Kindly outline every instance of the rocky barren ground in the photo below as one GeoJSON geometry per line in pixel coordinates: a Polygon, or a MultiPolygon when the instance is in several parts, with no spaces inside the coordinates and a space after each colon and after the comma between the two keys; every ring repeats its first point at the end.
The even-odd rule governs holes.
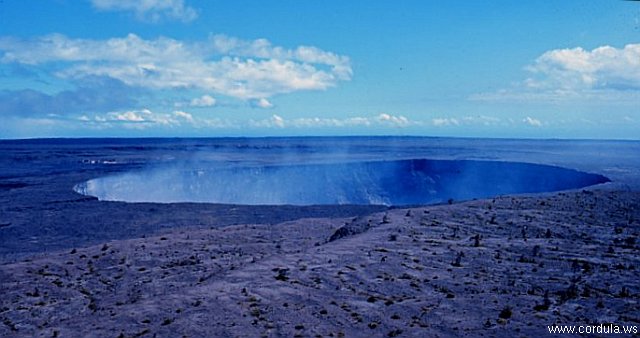
{"type": "Polygon", "coordinates": [[[639,275],[640,194],[635,192],[585,190],[528,197],[506,197],[455,204],[405,209],[394,209],[361,217],[302,219],[273,225],[249,224],[207,229],[178,228],[144,238],[111,241],[94,246],[41,255],[1,266],[0,336],[109,336],[113,337],[286,336],[477,336],[528,337],[547,334],[546,325],[615,323],[640,326],[639,275]]]}
{"type": "Polygon", "coordinates": [[[640,325],[640,240],[640,163],[637,156],[640,143],[544,141],[505,140],[377,139],[323,140],[256,139],[242,140],[45,140],[0,142],[0,337],[316,337],[405,336],[430,337],[519,337],[548,336],[547,324],[581,325],[596,324],[640,325]],[[166,163],[189,162],[195,152],[226,161],[277,162],[294,147],[304,161],[328,157],[319,149],[341,147],[347,140],[350,145],[349,159],[378,160],[393,156],[400,158],[488,159],[550,164],[606,175],[614,182],[585,189],[526,196],[509,196],[451,204],[400,209],[381,206],[250,206],[188,203],[172,204],[105,202],[75,193],[72,186],[90,179],[166,163]]]}

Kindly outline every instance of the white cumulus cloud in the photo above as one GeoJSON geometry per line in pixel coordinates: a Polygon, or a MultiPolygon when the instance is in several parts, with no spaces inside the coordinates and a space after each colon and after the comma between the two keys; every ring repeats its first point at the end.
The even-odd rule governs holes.
{"type": "Polygon", "coordinates": [[[502,119],[494,116],[482,115],[464,115],[466,116],[450,117],[436,117],[431,120],[431,124],[436,127],[461,126],[459,127],[472,126],[483,126],[487,127],[494,126],[501,126],[505,127],[507,126],[514,125],[512,121],[502,119]]]}
{"type": "Polygon", "coordinates": [[[348,57],[339,55],[311,46],[300,46],[294,49],[287,49],[277,46],[273,46],[267,39],[257,39],[252,41],[242,40],[237,38],[224,35],[215,35],[210,38],[211,43],[218,53],[242,57],[253,57],[265,59],[286,60],[292,60],[306,64],[318,64],[331,66],[333,75],[342,80],[349,80],[352,75],[352,71],[348,57]]]}
{"type": "Polygon", "coordinates": [[[305,46],[289,49],[272,45],[265,39],[248,41],[222,36],[215,36],[205,41],[195,42],[186,42],[164,37],[146,40],[134,34],[121,38],[113,38],[105,40],[75,39],[58,34],[54,34],[32,39],[0,38],[0,63],[18,63],[41,66],[46,70],[48,65],[55,65],[55,75],[61,78],[72,79],[94,76],[108,77],[119,80],[127,85],[153,89],[170,89],[183,88],[196,89],[246,100],[256,100],[267,99],[273,95],[306,90],[325,90],[335,86],[341,81],[350,80],[352,73],[349,58],[315,48],[305,46]]]}
{"type": "Polygon", "coordinates": [[[269,108],[273,108],[274,106],[270,101],[265,98],[261,98],[256,100],[255,99],[252,103],[252,106],[259,108],[267,109],[269,108]]]}
{"type": "Polygon", "coordinates": [[[384,113],[371,117],[328,118],[320,117],[311,117],[287,119],[275,114],[268,119],[258,120],[249,120],[249,126],[263,128],[337,128],[360,127],[378,126],[393,127],[406,127],[412,125],[417,125],[421,123],[410,120],[402,116],[395,116],[384,113]]]}
{"type": "Polygon", "coordinates": [[[621,48],[602,46],[589,51],[582,48],[558,49],[548,51],[539,56],[526,70],[532,75],[513,88],[502,89],[496,92],[473,95],[470,99],[491,101],[502,100],[551,100],[590,99],[614,101],[634,101],[640,98],[640,44],[629,44],[621,48]]]}
{"type": "Polygon", "coordinates": [[[458,120],[455,118],[435,118],[431,120],[433,125],[438,127],[443,126],[447,126],[456,125],[456,126],[460,124],[458,120]]]}
{"type": "Polygon", "coordinates": [[[356,117],[340,119],[336,118],[330,118],[311,117],[307,118],[300,118],[292,119],[289,124],[294,127],[301,128],[312,128],[335,127],[341,128],[342,127],[369,126],[372,124],[371,119],[363,117],[356,117]]]}
{"type": "Polygon", "coordinates": [[[530,117],[526,116],[523,120],[524,123],[531,126],[537,127],[541,127],[543,124],[540,120],[530,117]]]}
{"type": "Polygon", "coordinates": [[[136,122],[147,122],[151,121],[153,117],[153,113],[147,109],[142,109],[144,110],[134,111],[116,112],[112,112],[108,115],[110,119],[115,121],[136,122]]]}
{"type": "Polygon", "coordinates": [[[142,109],[140,110],[133,110],[118,112],[112,112],[108,113],[104,116],[98,116],[97,121],[114,122],[121,122],[131,126],[142,128],[153,125],[178,125],[179,121],[176,119],[177,115],[171,114],[167,114],[155,113],[148,109],[142,109]]]}
{"type": "Polygon", "coordinates": [[[119,126],[132,129],[144,129],[156,127],[171,127],[187,126],[195,128],[237,128],[238,124],[232,121],[215,118],[207,119],[194,116],[190,113],[185,111],[177,110],[170,113],[160,112],[155,112],[147,108],[118,111],[114,111],[106,113],[90,115],[86,114],[81,115],[76,118],[77,121],[88,127],[101,129],[114,128],[119,126]]]}
{"type": "Polygon", "coordinates": [[[397,127],[405,127],[410,125],[412,123],[406,117],[402,116],[396,116],[385,113],[381,113],[376,117],[376,121],[380,123],[389,125],[397,127]]]}
{"type": "Polygon", "coordinates": [[[215,105],[216,103],[216,99],[209,95],[204,95],[200,97],[192,99],[189,104],[193,107],[211,107],[215,105]]]}
{"type": "Polygon", "coordinates": [[[174,111],[173,115],[177,117],[178,118],[186,120],[184,121],[194,122],[194,120],[193,116],[189,113],[182,111],[174,111]]]}
{"type": "Polygon", "coordinates": [[[533,72],[545,75],[541,81],[530,79],[530,84],[543,87],[547,86],[558,87],[570,90],[583,89],[610,89],[617,90],[640,89],[640,44],[630,44],[620,49],[609,46],[604,46],[589,51],[582,48],[562,49],[549,51],[540,56],[529,69],[533,72]]]}
{"type": "Polygon", "coordinates": [[[284,119],[280,116],[276,114],[273,114],[269,119],[256,122],[250,121],[254,126],[271,128],[272,127],[283,128],[285,127],[285,123],[284,119]]]}
{"type": "Polygon", "coordinates": [[[197,11],[193,8],[185,5],[183,0],[91,0],[91,2],[96,9],[106,11],[126,11],[133,12],[139,20],[156,22],[163,19],[176,20],[187,22],[194,20],[197,16],[197,11]]]}

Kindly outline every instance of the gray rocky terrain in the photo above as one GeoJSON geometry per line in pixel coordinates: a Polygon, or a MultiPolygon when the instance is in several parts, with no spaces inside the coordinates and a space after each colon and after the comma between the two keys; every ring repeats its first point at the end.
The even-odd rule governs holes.
{"type": "Polygon", "coordinates": [[[271,225],[247,224],[208,229],[180,228],[144,238],[110,241],[103,244],[40,255],[1,267],[0,336],[119,336],[125,337],[274,336],[478,336],[529,337],[548,333],[545,325],[610,323],[640,325],[640,306],[638,299],[640,208],[640,194],[633,192],[586,190],[527,197],[503,197],[457,204],[392,210],[354,218],[308,218],[271,225]]]}

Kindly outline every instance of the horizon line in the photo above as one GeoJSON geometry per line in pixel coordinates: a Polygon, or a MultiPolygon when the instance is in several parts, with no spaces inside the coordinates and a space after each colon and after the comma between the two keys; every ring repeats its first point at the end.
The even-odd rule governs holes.
{"type": "Polygon", "coordinates": [[[132,140],[191,139],[195,140],[200,139],[260,139],[311,138],[408,138],[443,139],[472,139],[495,140],[517,140],[540,141],[622,141],[639,142],[640,138],[636,139],[630,138],[574,138],[552,137],[545,138],[533,137],[497,137],[475,136],[436,136],[414,135],[389,135],[379,134],[377,135],[276,135],[254,136],[166,136],[128,137],[111,136],[97,137],[88,136],[72,137],[44,137],[22,138],[0,138],[0,142],[25,141],[64,140],[132,140]]]}

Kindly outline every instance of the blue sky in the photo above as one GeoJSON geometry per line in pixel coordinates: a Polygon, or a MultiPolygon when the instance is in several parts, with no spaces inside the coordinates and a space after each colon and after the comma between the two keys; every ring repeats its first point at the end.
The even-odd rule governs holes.
{"type": "Polygon", "coordinates": [[[73,0],[2,0],[0,10],[0,138],[118,136],[399,135],[552,138],[640,138],[640,2],[607,0],[519,1],[335,1],[73,0]]]}

